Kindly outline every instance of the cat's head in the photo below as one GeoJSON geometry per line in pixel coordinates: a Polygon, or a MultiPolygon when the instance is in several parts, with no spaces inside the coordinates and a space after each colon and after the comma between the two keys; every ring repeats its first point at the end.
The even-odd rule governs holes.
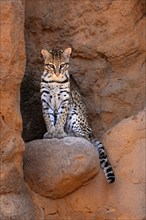
{"type": "Polygon", "coordinates": [[[69,62],[69,58],[72,50],[70,49],[72,48],[68,48],[64,50],[64,51],[60,49],[54,49],[50,51],[44,50],[46,49],[41,50],[41,54],[43,55],[44,61],[44,67],[46,72],[48,72],[49,76],[51,79],[52,80],[57,80],[65,78],[66,73],[68,75],[69,62]]]}

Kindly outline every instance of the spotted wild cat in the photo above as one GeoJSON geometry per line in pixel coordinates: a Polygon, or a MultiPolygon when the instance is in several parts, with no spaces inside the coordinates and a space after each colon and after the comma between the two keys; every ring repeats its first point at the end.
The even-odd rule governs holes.
{"type": "Polygon", "coordinates": [[[76,136],[85,138],[91,142],[95,146],[98,151],[99,155],[99,159],[101,168],[102,168],[108,183],[111,183],[115,181],[115,176],[113,170],[109,161],[108,160],[103,144],[95,139],[91,128],[88,123],[86,109],[85,105],[82,100],[79,92],[74,89],[71,89],[70,84],[70,77],[68,69],[69,69],[69,59],[71,52],[71,48],[68,48],[63,51],[59,49],[53,49],[52,51],[42,50],[41,52],[43,56],[44,60],[44,71],[41,78],[41,96],[43,115],[46,125],[47,129],[47,133],[44,134],[44,138],[62,138],[66,136],[76,136]]]}

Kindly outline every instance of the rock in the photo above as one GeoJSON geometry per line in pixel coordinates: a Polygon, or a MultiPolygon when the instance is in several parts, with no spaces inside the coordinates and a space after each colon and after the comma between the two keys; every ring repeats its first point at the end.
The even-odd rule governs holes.
{"type": "Polygon", "coordinates": [[[31,189],[41,195],[54,199],[63,197],[76,190],[81,186],[85,184],[91,179],[99,172],[98,159],[98,155],[93,145],[85,139],[81,138],[67,137],[63,139],[51,139],[37,140],[30,142],[26,144],[26,149],[24,157],[24,174],[26,182],[28,183],[31,189]]]}
{"type": "Polygon", "coordinates": [[[22,157],[24,150],[24,144],[21,138],[20,137],[20,133],[17,132],[9,129],[9,128],[5,123],[6,127],[3,127],[1,131],[2,135],[1,142],[1,177],[0,194],[10,193],[11,192],[16,193],[20,193],[24,185],[22,169],[22,157]]]}
{"type": "Polygon", "coordinates": [[[145,111],[141,111],[136,115],[123,120],[106,133],[103,138],[103,143],[105,144],[111,163],[114,168],[116,176],[116,180],[114,184],[107,184],[103,175],[102,171],[90,181],[88,185],[81,187],[77,190],[63,198],[58,200],[52,200],[39,195],[32,191],[33,200],[37,206],[42,207],[44,211],[44,219],[47,220],[53,219],[54,220],[64,220],[68,219],[73,220],[88,220],[90,219],[95,220],[99,219],[102,220],[106,219],[111,220],[125,220],[144,219],[146,218],[145,211],[145,111]]]}
{"type": "Polygon", "coordinates": [[[40,53],[42,48],[50,49],[56,47],[66,48],[67,47],[72,47],[73,51],[70,62],[70,71],[80,91],[87,106],[90,121],[92,125],[95,134],[100,137],[109,129],[125,118],[135,114],[144,108],[145,89],[145,28],[146,24],[145,13],[145,0],[130,0],[132,1],[120,0],[116,1],[110,0],[94,1],[84,0],[78,0],[75,5],[66,0],[60,2],[56,1],[47,1],[37,0],[37,5],[35,0],[28,1],[26,3],[26,11],[25,34],[26,43],[27,63],[25,76],[22,83],[21,92],[21,109],[23,117],[24,130],[23,131],[23,138],[27,141],[42,138],[45,131],[45,127],[42,115],[40,97],[40,80],[43,69],[43,59],[40,53]]]}
{"type": "Polygon", "coordinates": [[[24,1],[21,0],[17,1],[10,0],[8,1],[0,1],[1,15],[1,68],[0,91],[0,151],[1,160],[0,161],[0,193],[1,197],[0,204],[1,209],[0,218],[2,220],[26,220],[34,220],[35,216],[33,204],[29,194],[25,188],[25,185],[23,177],[22,163],[22,159],[25,146],[23,141],[21,137],[22,127],[22,120],[20,112],[20,86],[22,78],[24,73],[25,65],[25,55],[24,32],[24,1]]]}
{"type": "Polygon", "coordinates": [[[0,218],[2,220],[22,220],[33,220],[35,219],[34,214],[34,208],[33,203],[28,195],[28,192],[24,192],[26,193],[15,194],[9,193],[1,195],[0,200],[0,205],[1,209],[0,218]]]}

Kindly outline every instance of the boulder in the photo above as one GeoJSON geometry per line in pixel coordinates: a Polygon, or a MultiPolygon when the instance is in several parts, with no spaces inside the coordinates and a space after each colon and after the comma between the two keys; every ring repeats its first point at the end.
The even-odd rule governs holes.
{"type": "Polygon", "coordinates": [[[86,184],[89,180],[96,176],[99,171],[98,159],[98,155],[96,150],[92,144],[86,140],[82,138],[71,137],[67,137],[63,139],[48,139],[38,140],[32,141],[26,144],[26,149],[24,157],[24,176],[26,181],[29,185],[31,189],[41,195],[54,199],[63,197],[76,190],[81,186],[86,184]]]}

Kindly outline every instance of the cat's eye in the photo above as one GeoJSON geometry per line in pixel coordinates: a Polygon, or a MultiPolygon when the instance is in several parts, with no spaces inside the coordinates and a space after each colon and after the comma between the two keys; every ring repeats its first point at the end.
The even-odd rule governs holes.
{"type": "Polygon", "coordinates": [[[54,69],[54,65],[52,64],[46,64],[46,66],[51,67],[49,68],[54,69]]]}
{"type": "Polygon", "coordinates": [[[68,65],[68,63],[63,63],[60,65],[60,69],[61,69],[68,65]]]}
{"type": "Polygon", "coordinates": [[[64,63],[60,65],[60,67],[61,69],[65,67],[66,64],[64,63]]]}

